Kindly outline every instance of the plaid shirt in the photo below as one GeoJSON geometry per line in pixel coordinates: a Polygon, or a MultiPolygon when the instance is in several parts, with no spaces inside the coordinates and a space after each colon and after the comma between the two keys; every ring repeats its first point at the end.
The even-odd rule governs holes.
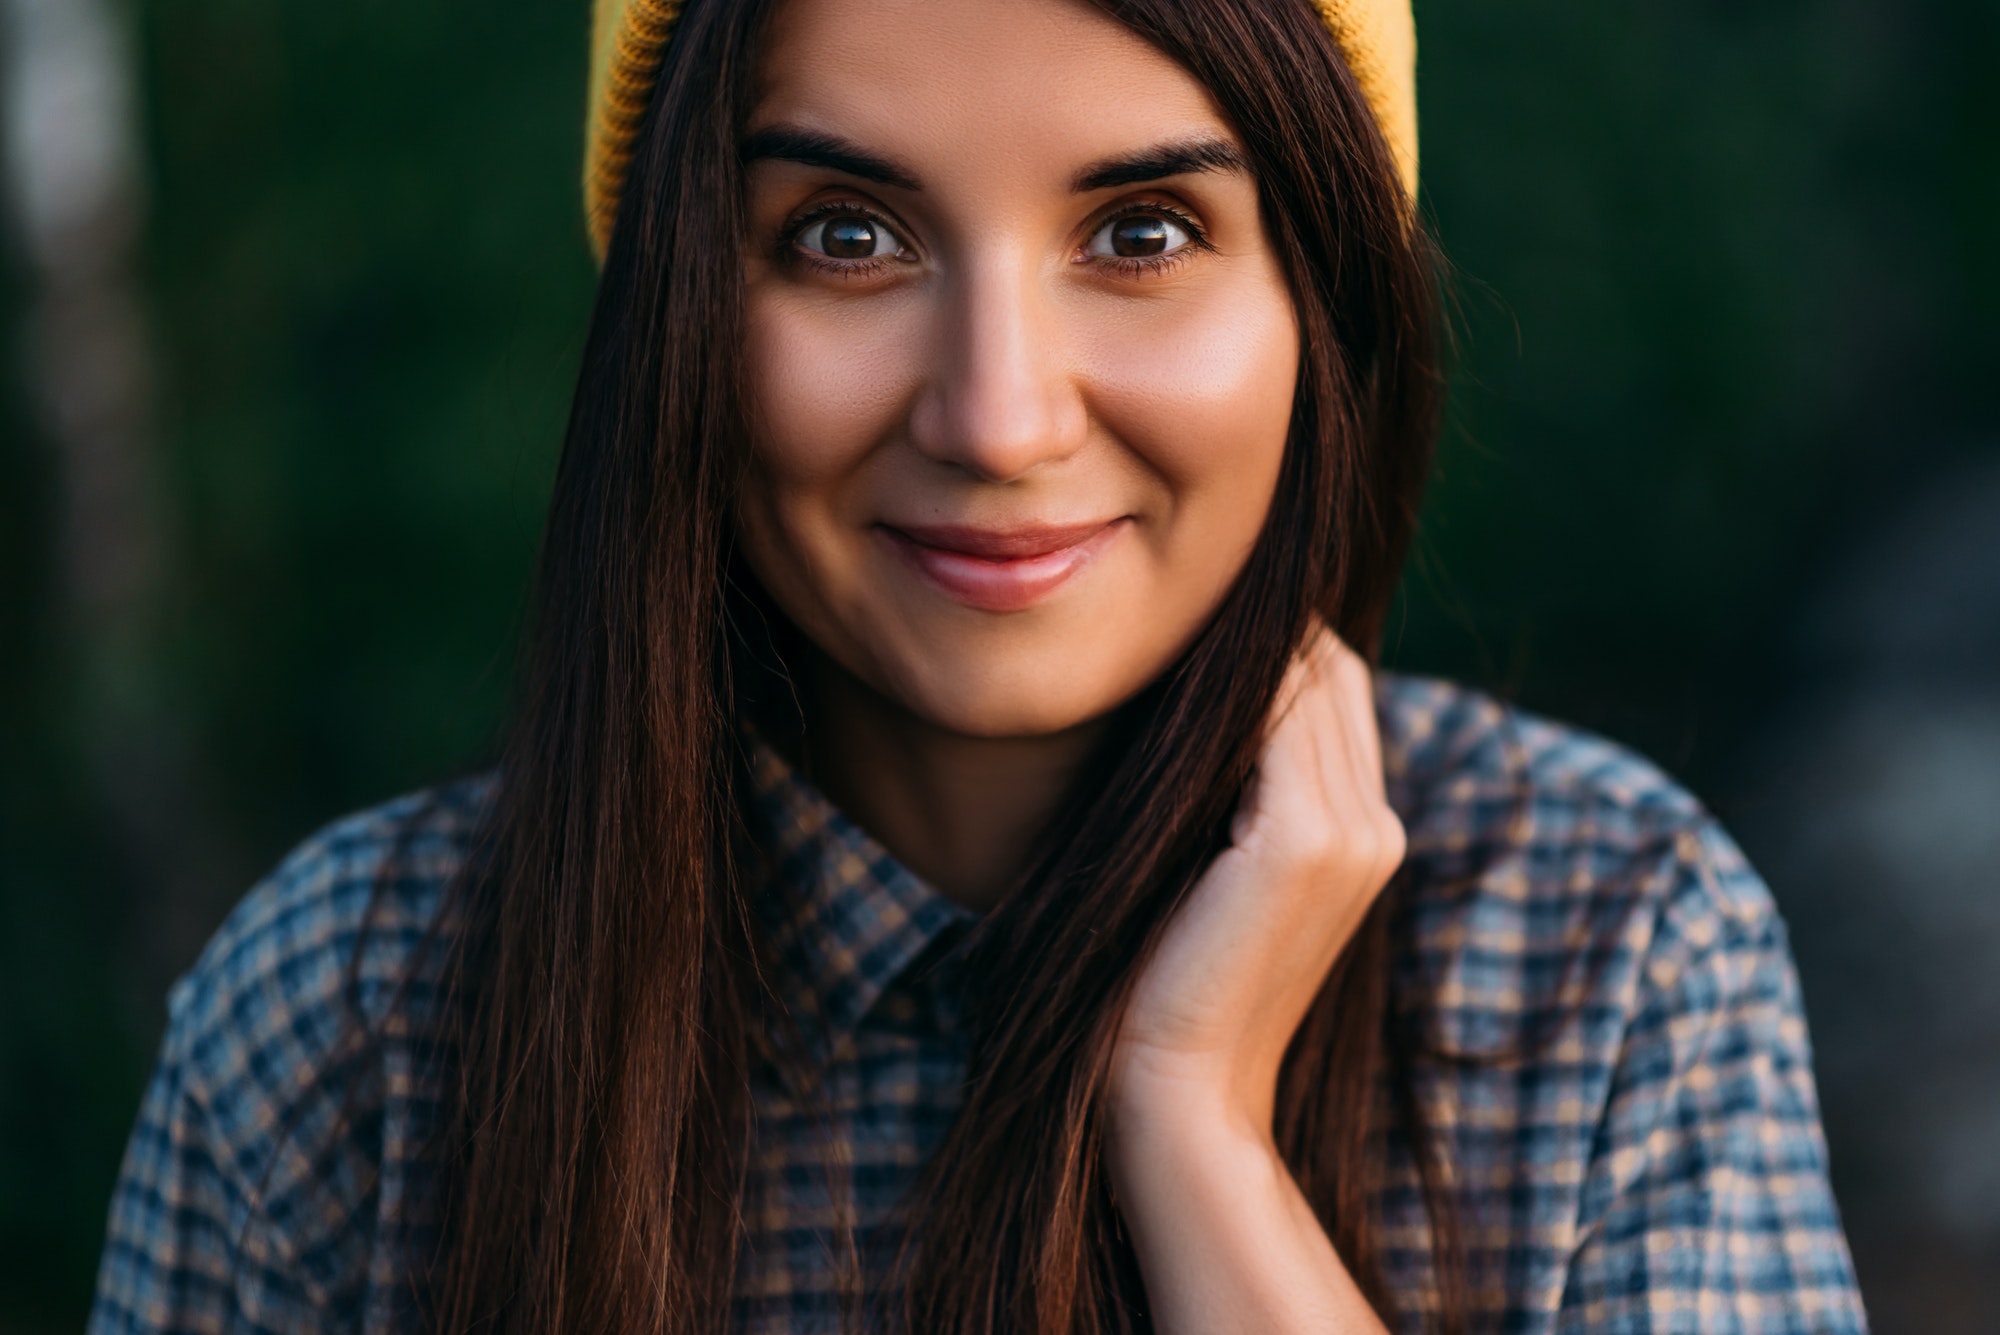
{"type": "MultiPolygon", "coordinates": [[[[1447,1152],[1465,1232],[1477,1329],[1501,1331],[1863,1331],[1865,1320],[1830,1190],[1799,994],[1782,925],[1765,888],[1712,818],[1661,773],[1630,753],[1443,682],[1381,674],[1378,694],[1391,799],[1409,830],[1411,926],[1397,981],[1424,1004],[1433,1043],[1452,1058],[1417,1062],[1419,1094],[1447,1152]]],[[[425,1183],[419,1148],[434,1105],[412,1050],[430,999],[422,977],[393,1014],[389,1002],[475,827],[491,782],[475,781],[388,804],[330,827],[303,845],[239,907],[169,999],[170,1023],[112,1203],[91,1332],[410,1331],[410,1272],[392,1222],[425,1183]],[[343,1044],[350,1014],[345,971],[360,949],[358,1004],[384,1026],[384,1042],[361,1058],[343,1044]]],[[[845,1155],[762,1075],[735,1315],[739,1330],[771,1334],[834,1329],[840,1259],[827,1172],[838,1173],[857,1222],[863,1276],[879,1284],[899,1195],[955,1115],[965,1059],[950,989],[952,948],[972,919],[906,870],[767,748],[756,747],[753,767],[776,874],[761,901],[783,965],[778,985],[808,1026],[845,1155]]],[[[1389,1280],[1414,1331],[1434,1308],[1425,1212],[1408,1147],[1390,1137],[1375,1198],[1389,1280]]]]}

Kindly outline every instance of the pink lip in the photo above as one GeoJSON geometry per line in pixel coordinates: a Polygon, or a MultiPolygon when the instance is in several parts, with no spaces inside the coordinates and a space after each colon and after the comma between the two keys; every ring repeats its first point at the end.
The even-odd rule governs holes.
{"type": "Polygon", "coordinates": [[[1001,530],[945,525],[875,526],[899,556],[934,586],[961,603],[984,611],[1019,611],[1040,602],[1095,559],[1123,527],[1122,519],[1075,525],[1040,525],[1001,530]]]}

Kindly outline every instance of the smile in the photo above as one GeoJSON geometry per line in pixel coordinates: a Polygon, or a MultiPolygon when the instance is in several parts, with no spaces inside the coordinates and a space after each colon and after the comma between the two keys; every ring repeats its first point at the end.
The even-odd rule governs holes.
{"type": "Polygon", "coordinates": [[[1046,525],[1000,530],[953,526],[892,526],[880,523],[873,528],[905,563],[934,587],[964,605],[990,612],[1020,611],[1041,602],[1096,559],[1127,525],[1122,518],[1079,525],[1046,525]]]}

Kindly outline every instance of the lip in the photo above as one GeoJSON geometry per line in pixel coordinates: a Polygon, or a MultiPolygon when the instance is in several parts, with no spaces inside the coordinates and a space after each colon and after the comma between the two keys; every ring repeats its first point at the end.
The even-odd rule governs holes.
{"type": "Polygon", "coordinates": [[[1070,525],[1031,525],[1001,530],[955,525],[875,525],[875,531],[906,564],[933,586],[960,603],[980,610],[1002,612],[1023,610],[1041,602],[1090,565],[1126,526],[1124,517],[1070,525]]]}

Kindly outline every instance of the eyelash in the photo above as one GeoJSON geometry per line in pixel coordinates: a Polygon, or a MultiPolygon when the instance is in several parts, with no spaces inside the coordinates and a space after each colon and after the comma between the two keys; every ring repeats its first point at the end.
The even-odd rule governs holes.
{"type": "MultiPolygon", "coordinates": [[[[790,221],[780,240],[781,259],[842,278],[851,279],[873,277],[894,262],[896,257],[876,257],[860,260],[837,260],[802,249],[797,241],[813,223],[835,216],[863,217],[900,235],[899,227],[877,211],[849,201],[828,201],[807,210],[790,221]]],[[[1212,252],[1205,229],[1184,211],[1158,202],[1132,203],[1100,219],[1089,235],[1093,237],[1105,227],[1132,216],[1159,215],[1170,219],[1188,233],[1189,243],[1169,254],[1151,257],[1079,256],[1078,263],[1092,259],[1116,274],[1127,277],[1159,276],[1181,268],[1191,260],[1194,252],[1212,252]]]]}
{"type": "Polygon", "coordinates": [[[1175,207],[1155,201],[1131,203],[1100,219],[1089,235],[1093,237],[1106,227],[1129,217],[1155,215],[1170,219],[1188,234],[1188,243],[1169,254],[1150,257],[1130,256],[1126,257],[1108,256],[1089,257],[1122,276],[1138,277],[1157,276],[1177,270],[1192,260],[1195,253],[1213,251],[1205,230],[1192,216],[1175,207]]]}
{"type": "Polygon", "coordinates": [[[895,256],[876,257],[860,260],[837,260],[805,250],[798,245],[799,238],[814,223],[830,217],[861,217],[886,228],[899,237],[902,229],[877,211],[849,201],[828,201],[811,208],[794,218],[785,228],[780,243],[780,255],[783,260],[846,279],[872,277],[895,261],[895,256]]]}

